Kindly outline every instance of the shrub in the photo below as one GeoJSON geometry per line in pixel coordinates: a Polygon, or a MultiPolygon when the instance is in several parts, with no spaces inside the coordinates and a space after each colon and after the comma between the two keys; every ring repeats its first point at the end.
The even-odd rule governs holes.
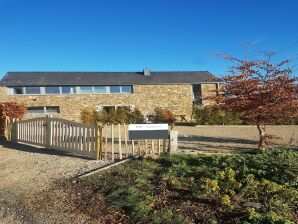
{"type": "Polygon", "coordinates": [[[135,108],[130,115],[129,119],[129,123],[144,123],[144,116],[140,110],[136,108],[135,108]]]}
{"type": "Polygon", "coordinates": [[[271,124],[280,125],[298,125],[298,119],[292,118],[287,118],[289,119],[285,119],[277,121],[271,124]]]}
{"type": "Polygon", "coordinates": [[[91,108],[86,108],[82,110],[80,114],[80,118],[82,123],[90,124],[94,124],[96,123],[95,114],[95,110],[94,110],[91,108]]]}
{"type": "Polygon", "coordinates": [[[112,108],[108,111],[104,109],[100,111],[96,111],[92,109],[88,108],[84,109],[81,113],[81,121],[84,123],[93,124],[97,124],[95,123],[99,122],[103,124],[124,124],[135,123],[143,123],[144,121],[144,117],[140,110],[138,109],[131,110],[130,108],[125,107],[121,107],[116,109],[112,108]]]}
{"type": "Polygon", "coordinates": [[[194,107],[193,110],[193,116],[197,123],[197,124],[202,125],[235,125],[244,123],[240,120],[239,115],[235,114],[237,113],[226,112],[222,110],[220,111],[215,110],[212,106],[207,106],[203,107],[194,107]]]}
{"type": "Polygon", "coordinates": [[[242,222],[245,224],[260,224],[264,223],[279,224],[294,224],[294,222],[292,222],[289,220],[281,216],[279,216],[275,213],[274,212],[270,212],[266,214],[262,214],[255,211],[255,209],[249,209],[248,212],[249,214],[242,219],[242,222]]]}
{"type": "Polygon", "coordinates": [[[172,124],[174,123],[176,119],[175,119],[174,115],[170,109],[166,108],[162,109],[163,108],[157,108],[153,111],[155,112],[154,117],[154,122],[157,123],[167,123],[172,124]]]}
{"type": "MultiPolygon", "coordinates": [[[[222,110],[217,110],[212,106],[206,106],[202,107],[194,107],[193,110],[193,117],[197,124],[202,125],[252,125],[255,123],[245,120],[241,120],[240,118],[240,114],[235,113],[222,110]]],[[[293,118],[287,118],[289,119],[285,119],[270,123],[272,124],[270,125],[296,125],[298,124],[298,120],[293,118]]]]}

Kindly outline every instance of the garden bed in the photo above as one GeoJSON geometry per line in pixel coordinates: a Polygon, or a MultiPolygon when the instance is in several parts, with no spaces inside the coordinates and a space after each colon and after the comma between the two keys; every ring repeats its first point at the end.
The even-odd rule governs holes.
{"type": "Polygon", "coordinates": [[[266,152],[259,154],[253,154],[226,156],[197,156],[187,155],[163,156],[157,160],[145,159],[135,160],[119,166],[99,175],[94,175],[79,181],[70,181],[63,185],[68,196],[64,200],[64,204],[68,204],[64,211],[83,215],[89,217],[90,222],[94,221],[106,223],[298,223],[298,151],[283,149],[271,149],[266,152]]]}

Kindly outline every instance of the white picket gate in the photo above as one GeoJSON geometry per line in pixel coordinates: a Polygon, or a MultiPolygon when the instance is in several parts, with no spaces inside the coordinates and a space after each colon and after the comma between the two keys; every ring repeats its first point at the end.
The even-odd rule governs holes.
{"type": "Polygon", "coordinates": [[[169,139],[133,140],[128,140],[128,130],[127,125],[123,124],[113,125],[91,125],[74,122],[59,118],[43,117],[17,121],[13,122],[11,137],[11,141],[41,146],[51,149],[63,150],[97,159],[112,160],[122,159],[134,156],[159,155],[164,152],[168,151],[170,147],[170,143],[169,139]]]}
{"type": "Polygon", "coordinates": [[[91,125],[78,123],[58,118],[42,117],[40,118],[35,118],[27,120],[17,121],[13,124],[12,139],[13,141],[18,142],[31,144],[53,149],[58,149],[63,150],[96,158],[97,140],[97,125],[91,125]]]}

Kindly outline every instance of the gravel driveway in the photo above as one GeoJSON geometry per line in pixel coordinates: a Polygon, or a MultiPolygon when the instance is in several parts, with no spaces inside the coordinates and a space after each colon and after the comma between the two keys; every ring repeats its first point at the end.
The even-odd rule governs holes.
{"type": "MultiPolygon", "coordinates": [[[[183,152],[199,154],[218,153],[222,153],[227,154],[251,151],[257,148],[258,141],[259,137],[257,127],[248,125],[241,126],[205,125],[195,127],[179,126],[175,127],[179,134],[179,149],[183,152]]],[[[282,145],[289,147],[298,148],[298,125],[275,125],[275,126],[267,126],[268,134],[278,136],[281,138],[272,142],[273,145],[282,145]]]]}
{"type": "Polygon", "coordinates": [[[31,212],[29,203],[31,198],[38,196],[39,193],[46,191],[50,188],[53,183],[60,180],[70,178],[96,168],[98,168],[107,164],[107,162],[92,160],[62,152],[42,148],[38,148],[26,145],[13,144],[2,141],[0,143],[0,224],[37,223],[72,223],[72,221],[67,222],[67,217],[63,217],[58,214],[37,214],[31,212]]]}

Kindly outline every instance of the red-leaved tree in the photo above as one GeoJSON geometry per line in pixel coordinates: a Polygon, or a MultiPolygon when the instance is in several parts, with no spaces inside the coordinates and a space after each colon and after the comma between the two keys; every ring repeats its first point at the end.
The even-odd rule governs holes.
{"type": "Polygon", "coordinates": [[[11,125],[13,119],[22,119],[25,114],[27,109],[26,107],[15,102],[0,102],[0,135],[4,136],[6,139],[10,139],[11,125]]]}
{"type": "Polygon", "coordinates": [[[298,93],[297,76],[296,78],[292,76],[292,70],[289,66],[289,60],[283,60],[273,63],[272,58],[275,54],[275,52],[264,52],[264,58],[260,60],[255,60],[239,59],[228,55],[224,55],[224,58],[234,63],[231,67],[229,75],[223,78],[224,84],[217,95],[213,97],[217,103],[217,108],[233,112],[239,113],[243,120],[248,120],[255,123],[259,132],[259,149],[263,150],[269,143],[269,141],[277,136],[268,135],[266,132],[266,125],[273,122],[289,118],[298,118],[298,93]]]}

